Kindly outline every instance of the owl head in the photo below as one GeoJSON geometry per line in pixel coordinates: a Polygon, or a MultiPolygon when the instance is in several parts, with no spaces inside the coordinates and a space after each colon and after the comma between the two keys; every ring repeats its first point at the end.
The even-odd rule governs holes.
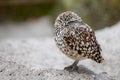
{"type": "Polygon", "coordinates": [[[71,11],[67,11],[65,12],[64,12],[58,15],[58,16],[55,22],[55,27],[63,28],[68,26],[70,23],[81,22],[82,21],[81,17],[80,17],[75,13],[71,11]]]}

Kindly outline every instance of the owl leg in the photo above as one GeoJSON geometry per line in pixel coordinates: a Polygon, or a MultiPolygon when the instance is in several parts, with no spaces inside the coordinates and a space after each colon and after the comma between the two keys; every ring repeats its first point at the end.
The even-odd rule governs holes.
{"type": "Polygon", "coordinates": [[[70,72],[75,71],[79,70],[78,69],[78,66],[77,65],[79,61],[80,60],[76,60],[73,64],[69,66],[64,68],[64,70],[66,70],[70,72]]]}

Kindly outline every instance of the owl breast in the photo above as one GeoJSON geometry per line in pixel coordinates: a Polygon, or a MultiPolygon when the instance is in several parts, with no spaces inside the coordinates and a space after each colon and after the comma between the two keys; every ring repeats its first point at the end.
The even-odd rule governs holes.
{"type": "Polygon", "coordinates": [[[59,35],[57,32],[55,39],[55,41],[58,47],[62,52],[63,53],[69,57],[75,60],[81,60],[85,58],[86,57],[81,56],[83,55],[78,54],[78,50],[76,49],[79,49],[78,45],[80,41],[77,36],[79,35],[77,35],[78,33],[79,32],[79,34],[82,33],[82,27],[80,32],[78,30],[77,32],[77,27],[73,27],[71,26],[69,27],[68,27],[64,29],[60,32],[59,31],[59,35]]]}

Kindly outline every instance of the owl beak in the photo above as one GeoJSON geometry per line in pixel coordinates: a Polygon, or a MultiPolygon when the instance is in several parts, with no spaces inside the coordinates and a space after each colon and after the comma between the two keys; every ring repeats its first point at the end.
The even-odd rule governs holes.
{"type": "Polygon", "coordinates": [[[68,22],[64,22],[63,25],[63,26],[67,27],[65,26],[68,26],[68,22]]]}

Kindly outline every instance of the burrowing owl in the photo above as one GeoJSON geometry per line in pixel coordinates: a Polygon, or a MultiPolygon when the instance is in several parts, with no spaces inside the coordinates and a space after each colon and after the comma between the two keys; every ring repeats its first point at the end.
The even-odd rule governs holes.
{"type": "Polygon", "coordinates": [[[73,70],[77,68],[77,65],[80,59],[81,60],[88,58],[93,60],[99,63],[100,63],[104,60],[101,55],[101,50],[100,46],[97,41],[95,35],[94,31],[92,30],[90,26],[83,22],[81,18],[75,13],[70,11],[66,11],[66,12],[61,13],[57,18],[55,22],[55,33],[56,35],[55,40],[58,47],[64,54],[71,58],[75,60],[75,62],[71,65],[67,67],[64,68],[67,70],[73,70]]]}

